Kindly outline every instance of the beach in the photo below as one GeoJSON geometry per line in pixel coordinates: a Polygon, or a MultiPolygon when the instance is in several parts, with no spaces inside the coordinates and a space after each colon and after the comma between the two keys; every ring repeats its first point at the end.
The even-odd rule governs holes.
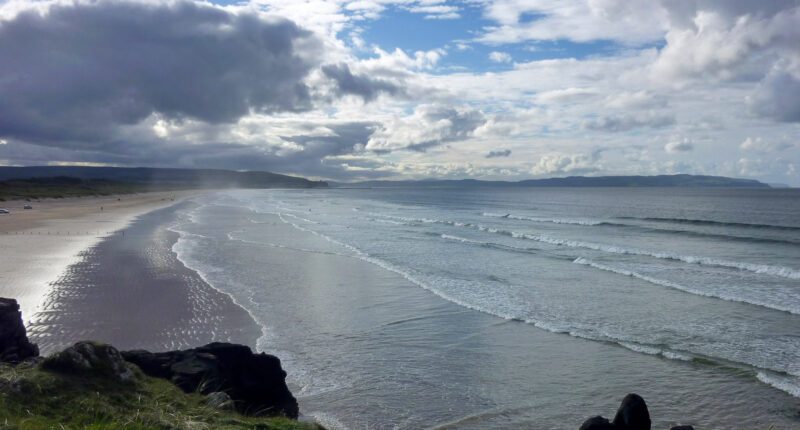
{"type": "Polygon", "coordinates": [[[197,190],[196,191],[158,192],[127,195],[57,199],[44,199],[40,201],[19,200],[0,202],[0,207],[10,210],[11,214],[0,214],[0,252],[4,256],[0,262],[0,296],[16,298],[20,303],[24,318],[29,321],[43,306],[50,288],[49,283],[57,280],[67,267],[79,259],[79,254],[104,238],[122,230],[138,216],[159,208],[169,206],[189,196],[198,194],[197,190]],[[33,209],[22,209],[25,204],[31,205],[33,209]]]}
{"type": "MultiPolygon", "coordinates": [[[[759,291],[760,304],[747,303],[744,289],[736,301],[719,299],[716,289],[696,294],[607,270],[621,257],[633,264],[657,263],[662,272],[697,276],[702,268],[714,276],[763,277],[761,288],[785,295],[781,287],[794,285],[789,271],[763,272],[792,260],[742,268],[695,263],[571,246],[602,239],[605,231],[627,227],[544,213],[548,198],[561,213],[590,198],[580,194],[538,199],[537,216],[522,217],[520,194],[511,194],[500,207],[494,192],[492,204],[508,212],[484,210],[486,198],[474,193],[398,192],[267,190],[232,190],[161,202],[155,195],[135,211],[77,216],[76,221],[51,219],[28,231],[47,225],[117,223],[126,233],[96,235],[83,243],[78,235],[65,265],[47,282],[45,302],[31,319],[30,335],[46,355],[82,338],[109,342],[121,349],[166,350],[193,347],[213,341],[237,342],[279,357],[288,374],[287,382],[300,403],[301,412],[332,429],[412,428],[577,428],[589,415],[613,413],[622,395],[634,391],[647,399],[656,429],[680,423],[706,428],[756,427],[795,428],[798,399],[792,395],[795,314],[777,309],[780,302],[759,291]],[[584,238],[521,249],[514,241],[531,239],[499,234],[493,225],[512,224],[519,229],[529,224],[553,236],[582,231],[584,238]],[[696,349],[680,344],[682,331],[700,328],[705,332],[692,339],[696,349]],[[729,348],[756,341],[762,347],[756,356],[729,348]],[[710,335],[719,335],[710,346],[727,346],[718,352],[703,344],[710,335]],[[714,356],[732,352],[739,362],[714,356]],[[660,345],[645,342],[656,336],[660,345]]],[[[732,226],[761,246],[793,249],[794,230],[732,226]]],[[[705,241],[725,233],[727,259],[742,238],[713,225],[678,235],[701,234],[705,241]]],[[[627,241],[645,240],[643,234],[667,236],[663,231],[637,228],[627,241]]],[[[40,239],[41,235],[11,235],[0,237],[40,239]]],[[[659,241],[675,250],[686,243],[659,241]]],[[[29,258],[47,259],[46,252],[29,258]]]]}

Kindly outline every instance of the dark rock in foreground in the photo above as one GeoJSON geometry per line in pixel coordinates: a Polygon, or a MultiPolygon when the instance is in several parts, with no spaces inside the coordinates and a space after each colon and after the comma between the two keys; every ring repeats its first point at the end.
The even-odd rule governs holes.
{"type": "Polygon", "coordinates": [[[44,359],[41,365],[43,369],[72,374],[84,374],[111,377],[121,381],[132,381],[135,377],[134,373],[116,348],[110,345],[88,341],[81,341],[67,348],[44,359]]]}
{"type": "Polygon", "coordinates": [[[18,363],[30,358],[36,357],[40,354],[37,345],[30,343],[27,337],[19,306],[15,299],[4,298],[0,298],[0,362],[13,363],[18,363]]]}
{"type": "Polygon", "coordinates": [[[582,424],[579,430],[615,430],[619,427],[609,422],[609,420],[601,416],[597,416],[588,419],[582,424]]]}
{"type": "Polygon", "coordinates": [[[238,411],[245,414],[273,416],[282,415],[296,419],[300,411],[297,402],[286,385],[285,380],[286,374],[281,367],[280,361],[277,357],[263,353],[255,354],[247,346],[224,343],[212,343],[205,346],[188,350],[157,353],[140,350],[121,352],[125,360],[138,366],[147,375],[168,379],[186,392],[199,392],[206,395],[215,392],[223,392],[229,395],[238,411]]]}
{"type": "MultiPolygon", "coordinates": [[[[642,397],[636,394],[631,393],[624,398],[612,422],[601,416],[597,416],[587,419],[578,430],[651,430],[651,422],[649,412],[646,403],[642,397]]],[[[693,430],[693,426],[676,426],[670,430],[693,430]]]]}
{"type": "Polygon", "coordinates": [[[624,398],[615,416],[613,422],[618,428],[628,430],[650,430],[651,426],[651,422],[648,409],[644,400],[641,396],[631,393],[624,398]]]}

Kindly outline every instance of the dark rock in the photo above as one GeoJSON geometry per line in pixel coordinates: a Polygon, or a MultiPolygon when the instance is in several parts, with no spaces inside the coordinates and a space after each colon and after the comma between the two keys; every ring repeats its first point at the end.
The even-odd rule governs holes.
{"type": "Polygon", "coordinates": [[[39,355],[39,351],[37,345],[30,343],[27,337],[19,306],[16,300],[5,298],[0,298],[0,362],[3,362],[16,364],[39,355]]]}
{"type": "Polygon", "coordinates": [[[212,343],[201,347],[180,351],[153,353],[139,350],[122,352],[123,357],[128,361],[137,365],[147,375],[169,379],[186,392],[198,392],[205,394],[221,391],[229,395],[239,412],[252,415],[262,415],[271,416],[282,415],[292,418],[297,418],[299,411],[297,402],[286,385],[285,380],[286,374],[281,367],[280,360],[276,357],[262,353],[254,354],[248,346],[225,343],[212,343]]]}
{"type": "Polygon", "coordinates": [[[82,341],[44,359],[40,365],[44,369],[73,374],[92,374],[98,376],[112,377],[121,381],[130,381],[134,379],[135,375],[116,348],[110,345],[86,341],[82,341]]]}
{"type": "Polygon", "coordinates": [[[694,430],[693,426],[689,425],[681,425],[677,426],[673,426],[670,430],[694,430]]]}
{"type": "Polygon", "coordinates": [[[651,426],[651,422],[648,410],[644,399],[639,395],[631,393],[624,398],[612,423],[622,430],[650,430],[651,426]]]}
{"type": "Polygon", "coordinates": [[[605,418],[601,416],[596,416],[586,420],[581,426],[579,430],[616,430],[619,428],[605,418]]]}

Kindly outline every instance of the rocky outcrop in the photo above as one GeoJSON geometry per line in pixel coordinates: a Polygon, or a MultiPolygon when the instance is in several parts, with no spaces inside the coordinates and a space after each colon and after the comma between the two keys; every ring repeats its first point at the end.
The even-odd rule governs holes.
{"type": "Polygon", "coordinates": [[[651,426],[651,422],[649,412],[645,402],[643,398],[636,394],[632,393],[625,396],[614,418],[613,423],[617,428],[625,430],[650,430],[651,426]]]}
{"type": "Polygon", "coordinates": [[[285,380],[286,374],[281,367],[280,361],[277,357],[263,353],[255,354],[247,346],[224,343],[212,343],[201,347],[180,351],[156,353],[141,350],[121,352],[124,359],[138,366],[147,375],[169,379],[186,392],[199,392],[206,395],[216,392],[225,392],[232,400],[235,407],[239,412],[251,415],[270,416],[282,415],[292,418],[297,418],[299,411],[297,402],[286,385],[285,380]]]}
{"type": "MultiPolygon", "coordinates": [[[[646,403],[642,397],[636,394],[631,393],[624,398],[612,422],[601,416],[597,416],[587,419],[578,430],[651,430],[651,422],[649,412],[646,403]]],[[[693,426],[676,426],[670,430],[693,430],[693,426]]]]}
{"type": "Polygon", "coordinates": [[[38,347],[30,342],[27,337],[19,306],[16,300],[5,298],[0,298],[0,362],[12,363],[15,364],[39,355],[38,347]]]}
{"type": "Polygon", "coordinates": [[[81,341],[67,348],[44,359],[40,365],[44,369],[72,374],[82,374],[114,378],[120,381],[131,381],[135,378],[135,374],[116,348],[110,345],[88,341],[81,341]]]}

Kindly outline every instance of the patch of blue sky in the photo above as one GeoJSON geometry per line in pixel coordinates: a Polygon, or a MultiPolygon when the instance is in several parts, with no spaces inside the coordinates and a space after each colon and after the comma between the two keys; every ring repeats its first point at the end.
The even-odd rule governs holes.
{"type": "MultiPolygon", "coordinates": [[[[513,64],[550,59],[568,58],[583,59],[593,56],[609,56],[627,48],[613,41],[601,40],[581,43],[564,40],[534,41],[494,45],[490,45],[472,41],[480,35],[481,29],[495,25],[493,21],[485,19],[480,8],[468,5],[462,7],[459,13],[460,17],[453,19],[432,19],[421,13],[414,13],[397,6],[387,8],[377,20],[360,23],[362,31],[359,35],[368,46],[376,45],[385,51],[392,52],[398,47],[410,55],[417,51],[428,51],[441,48],[447,48],[447,55],[440,60],[439,66],[434,73],[447,74],[460,71],[467,71],[473,73],[497,72],[513,68],[513,64]],[[490,56],[492,52],[505,53],[494,60],[490,56]]],[[[520,22],[528,22],[542,18],[540,14],[523,14],[520,22]]],[[[368,58],[374,55],[371,50],[364,50],[358,54],[363,58],[368,58]]]]}

